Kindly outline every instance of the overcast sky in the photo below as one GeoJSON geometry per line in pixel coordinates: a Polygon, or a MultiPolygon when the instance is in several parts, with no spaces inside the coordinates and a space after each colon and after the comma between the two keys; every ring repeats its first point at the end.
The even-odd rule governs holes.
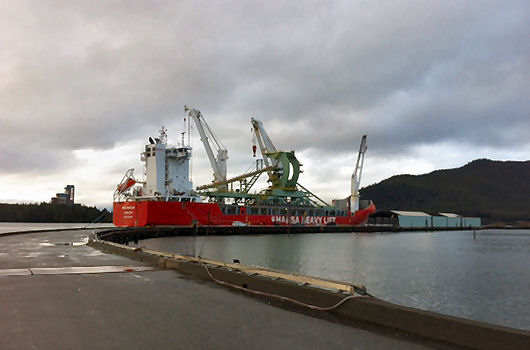
{"type": "MultiPolygon", "coordinates": [[[[47,201],[67,184],[75,184],[77,202],[110,208],[114,188],[128,168],[135,167],[137,178],[143,176],[139,155],[149,136],[156,136],[161,124],[168,128],[170,145],[178,143],[182,129],[185,103],[199,109],[229,151],[228,176],[244,172],[252,164],[250,116],[261,119],[278,149],[295,150],[304,167],[300,182],[326,199],[347,197],[349,181],[362,134],[369,135],[362,187],[399,173],[419,174],[442,168],[459,167],[476,158],[530,160],[530,1],[292,1],[0,1],[0,201],[47,201]]],[[[194,138],[193,179],[195,186],[212,181],[212,173],[200,140],[194,138]]]]}

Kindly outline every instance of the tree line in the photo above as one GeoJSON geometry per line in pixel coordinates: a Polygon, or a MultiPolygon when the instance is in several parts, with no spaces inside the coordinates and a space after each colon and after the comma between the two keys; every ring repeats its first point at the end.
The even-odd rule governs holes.
{"type": "Polygon", "coordinates": [[[112,213],[106,209],[100,210],[95,207],[89,207],[79,204],[70,205],[45,203],[37,204],[14,204],[0,203],[0,222],[39,222],[62,223],[80,223],[103,222],[112,222],[112,213]]]}

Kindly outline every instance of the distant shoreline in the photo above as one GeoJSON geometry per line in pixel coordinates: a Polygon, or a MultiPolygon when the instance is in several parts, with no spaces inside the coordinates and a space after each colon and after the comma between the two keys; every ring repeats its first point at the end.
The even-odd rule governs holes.
{"type": "Polygon", "coordinates": [[[44,223],[52,223],[56,224],[65,223],[80,223],[101,222],[112,223],[112,213],[105,209],[100,210],[95,207],[88,207],[81,204],[74,204],[70,205],[45,203],[37,204],[16,204],[0,203],[0,222],[44,223]]]}

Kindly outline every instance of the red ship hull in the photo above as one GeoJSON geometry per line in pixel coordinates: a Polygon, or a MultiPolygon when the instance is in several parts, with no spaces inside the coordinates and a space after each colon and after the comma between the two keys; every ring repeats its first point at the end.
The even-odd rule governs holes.
{"type": "Polygon", "coordinates": [[[192,224],[215,226],[227,226],[248,225],[252,226],[269,225],[304,225],[309,226],[332,225],[357,226],[364,225],[367,221],[370,214],[374,213],[376,209],[373,203],[366,208],[356,211],[353,215],[343,216],[326,216],[272,215],[253,215],[247,214],[247,207],[240,207],[240,214],[234,215],[224,214],[218,204],[214,203],[180,202],[152,201],[128,201],[124,202],[113,202],[113,221],[115,225],[124,227],[161,225],[187,226],[192,224]]]}

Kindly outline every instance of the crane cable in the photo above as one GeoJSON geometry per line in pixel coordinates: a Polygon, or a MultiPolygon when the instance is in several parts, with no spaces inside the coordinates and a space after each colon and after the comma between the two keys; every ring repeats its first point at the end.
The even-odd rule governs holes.
{"type": "Polygon", "coordinates": [[[214,281],[219,284],[250,293],[258,295],[263,296],[269,297],[285,301],[314,310],[323,311],[330,311],[337,308],[348,300],[357,298],[368,299],[377,299],[370,294],[362,295],[351,295],[344,298],[337,303],[331,306],[327,307],[321,307],[316,305],[310,304],[297,300],[287,297],[276,294],[269,293],[250,289],[243,287],[227,282],[219,280],[213,277],[207,265],[199,261],[199,262],[205,269],[210,278],[214,281]]]}

